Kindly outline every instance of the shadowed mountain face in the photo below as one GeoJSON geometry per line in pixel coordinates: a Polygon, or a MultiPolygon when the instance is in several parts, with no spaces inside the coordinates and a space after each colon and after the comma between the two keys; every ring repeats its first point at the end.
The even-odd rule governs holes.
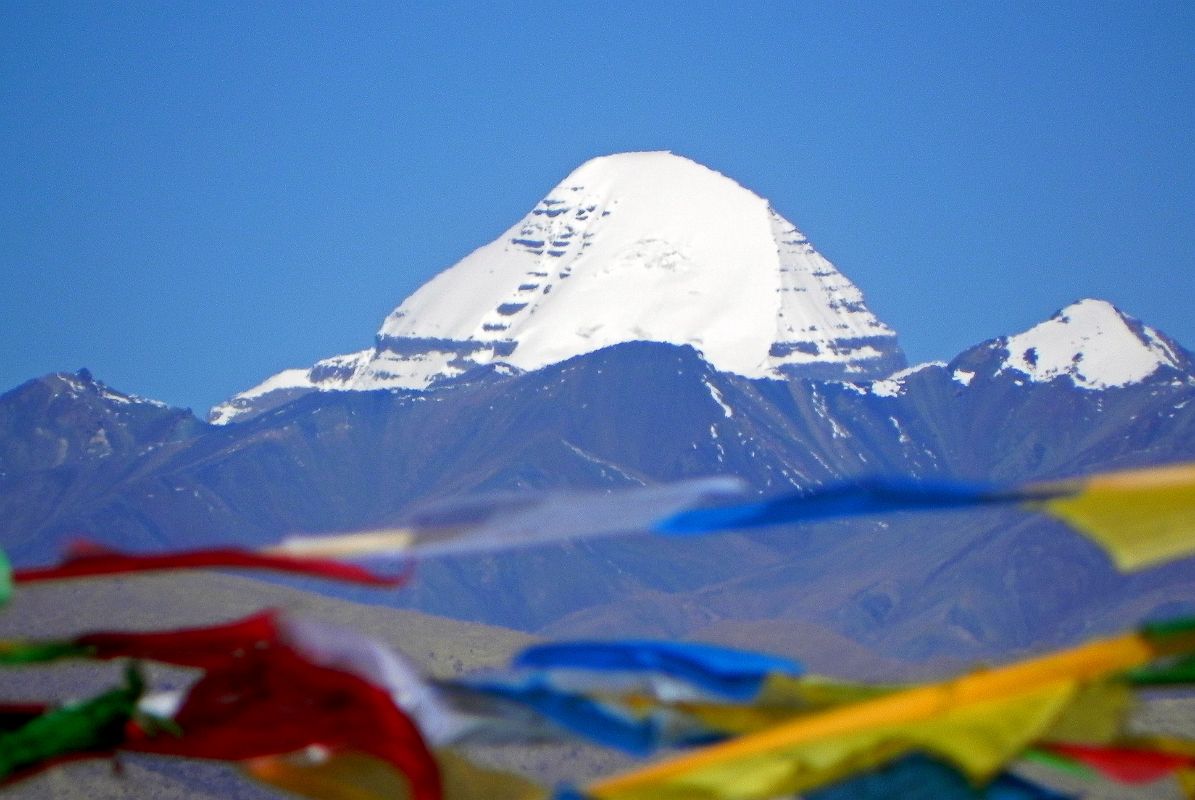
{"type": "MultiPolygon", "coordinates": [[[[415,503],[474,493],[559,487],[614,488],[713,474],[737,474],[764,495],[851,476],[877,473],[1013,481],[1195,458],[1195,382],[1189,354],[1150,328],[1125,326],[1141,343],[1138,354],[1125,339],[1114,369],[1100,366],[1098,338],[1084,327],[1084,350],[1064,360],[1050,349],[1057,337],[994,340],[965,352],[949,364],[922,366],[870,383],[748,378],[716,370],[691,347],[628,342],[524,374],[482,373],[435,389],[311,393],[239,424],[208,426],[186,413],[116,394],[84,374],[35,380],[0,397],[0,540],[17,562],[51,561],[64,541],[81,533],[130,549],[265,542],[293,532],[349,530],[395,523],[415,503]],[[1052,359],[1075,370],[1034,371],[1052,359]],[[1125,358],[1155,359],[1125,372],[1125,358]]],[[[691,539],[635,537],[421,563],[413,585],[392,597],[395,604],[443,615],[559,635],[695,635],[704,630],[829,630],[887,656],[909,659],[988,657],[1079,638],[1195,599],[1195,572],[1188,561],[1129,577],[1117,575],[1095,547],[1056,524],[1014,511],[896,516],[691,539]]],[[[1119,333],[1123,316],[1109,306],[1090,324],[1119,333]]]]}

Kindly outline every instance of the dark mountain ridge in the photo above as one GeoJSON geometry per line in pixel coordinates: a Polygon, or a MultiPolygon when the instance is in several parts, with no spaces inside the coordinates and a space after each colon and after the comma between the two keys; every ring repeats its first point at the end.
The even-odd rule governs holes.
{"type": "MultiPolygon", "coordinates": [[[[509,375],[491,369],[431,390],[312,392],[242,422],[212,427],[188,413],[116,394],[85,374],[47,376],[0,396],[0,541],[19,564],[52,560],[64,541],[81,534],[133,549],[269,542],[289,533],[349,530],[396,523],[414,504],[471,493],[551,488],[616,488],[714,474],[738,475],[763,495],[869,473],[1016,481],[1195,458],[1195,380],[1189,354],[1174,345],[1174,362],[1125,385],[1086,388],[1066,376],[1040,381],[1008,367],[1010,352],[1001,339],[972,348],[945,365],[926,365],[870,384],[749,378],[716,371],[692,347],[643,342],[624,343],[531,372],[509,375]]],[[[1195,573],[1189,562],[1122,577],[1089,542],[1051,522],[1018,511],[895,516],[682,540],[644,536],[540,548],[503,555],[444,558],[419,565],[418,581],[385,601],[441,615],[549,633],[683,635],[730,623],[817,625],[894,657],[988,656],[1065,641],[1195,599],[1195,573]]]]}

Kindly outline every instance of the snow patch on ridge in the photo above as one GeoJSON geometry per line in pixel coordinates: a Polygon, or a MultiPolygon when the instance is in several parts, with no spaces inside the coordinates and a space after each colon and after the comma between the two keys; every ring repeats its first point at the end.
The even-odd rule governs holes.
{"type": "Polygon", "coordinates": [[[1024,375],[1034,382],[1047,382],[1065,377],[1080,389],[1100,389],[1125,386],[1143,381],[1163,366],[1181,369],[1183,357],[1153,329],[1122,313],[1105,300],[1084,299],[1064,308],[1048,320],[1024,332],[1000,341],[1007,355],[999,371],[1011,370],[1024,375]]]}
{"type": "Polygon", "coordinates": [[[74,398],[86,393],[93,393],[102,399],[111,403],[122,406],[140,404],[161,408],[168,408],[167,404],[161,401],[147,398],[134,394],[118,392],[92,376],[90,372],[85,369],[75,373],[55,373],[55,377],[64,385],[67,393],[74,398]]]}
{"type": "Polygon", "coordinates": [[[269,378],[258,385],[238,396],[247,399],[253,399],[275,391],[296,388],[313,388],[314,384],[310,377],[310,369],[288,369],[269,378]]]}
{"type": "Polygon", "coordinates": [[[910,376],[932,367],[946,367],[945,362],[933,361],[915,365],[899,371],[884,379],[870,382],[870,393],[877,396],[886,397],[897,397],[905,391],[905,383],[910,376]]]}
{"type": "Polygon", "coordinates": [[[952,374],[952,380],[966,387],[970,385],[976,374],[974,371],[969,371],[961,369],[955,369],[952,374]]]}
{"type": "Polygon", "coordinates": [[[726,402],[720,391],[711,383],[706,379],[704,383],[708,390],[712,398],[721,408],[726,418],[733,418],[733,410],[726,402]]]}

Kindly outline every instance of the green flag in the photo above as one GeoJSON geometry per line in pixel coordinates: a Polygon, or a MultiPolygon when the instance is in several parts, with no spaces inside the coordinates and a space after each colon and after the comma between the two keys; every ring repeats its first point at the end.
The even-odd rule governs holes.
{"type": "Polygon", "coordinates": [[[4,551],[0,548],[0,606],[4,605],[10,597],[12,592],[12,587],[11,568],[4,551]]]}
{"type": "Polygon", "coordinates": [[[47,712],[15,730],[0,735],[0,783],[17,772],[56,758],[78,753],[102,752],[116,748],[124,739],[126,724],[133,714],[144,687],[143,680],[134,667],[127,670],[125,685],[91,699],[47,712]]]}

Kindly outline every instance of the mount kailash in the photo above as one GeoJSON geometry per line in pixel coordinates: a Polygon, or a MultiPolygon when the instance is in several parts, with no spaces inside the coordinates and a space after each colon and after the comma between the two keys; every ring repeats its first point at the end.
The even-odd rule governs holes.
{"type": "Polygon", "coordinates": [[[762,199],[725,176],[670,153],[629,153],[593,159],[574,171],[506,233],[429,281],[386,318],[371,349],[323,360],[309,369],[286,370],[212,410],[211,422],[221,423],[250,415],[311,390],[423,389],[491,365],[509,372],[530,371],[623,342],[651,341],[694,346],[715,369],[749,377],[868,378],[886,375],[906,365],[893,333],[865,307],[861,292],[762,199]]]}

